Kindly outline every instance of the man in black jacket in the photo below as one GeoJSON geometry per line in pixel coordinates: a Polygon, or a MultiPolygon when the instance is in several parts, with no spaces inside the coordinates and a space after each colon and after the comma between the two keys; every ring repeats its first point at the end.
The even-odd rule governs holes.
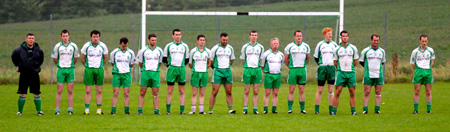
{"type": "Polygon", "coordinates": [[[40,85],[39,73],[41,70],[41,66],[43,62],[44,58],[44,52],[40,49],[38,44],[33,41],[35,41],[35,37],[33,33],[28,33],[26,36],[25,41],[17,48],[12,52],[11,58],[15,66],[18,67],[18,72],[20,72],[19,87],[17,92],[20,96],[19,97],[18,104],[19,110],[17,115],[22,115],[23,110],[26,98],[28,87],[30,87],[30,93],[34,93],[34,100],[38,116],[39,115],[44,115],[41,110],[40,85]]]}

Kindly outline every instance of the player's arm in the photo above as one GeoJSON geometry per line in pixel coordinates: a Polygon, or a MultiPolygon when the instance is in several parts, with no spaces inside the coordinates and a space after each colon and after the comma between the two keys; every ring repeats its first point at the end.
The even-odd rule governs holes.
{"type": "Polygon", "coordinates": [[[314,56],[315,61],[319,66],[319,59],[320,45],[320,41],[316,46],[315,51],[313,56],[314,56]]]}
{"type": "Polygon", "coordinates": [[[434,64],[434,59],[431,59],[430,69],[434,64]]]}
{"type": "Polygon", "coordinates": [[[233,64],[234,60],[230,60],[230,66],[233,64]]]}
{"type": "Polygon", "coordinates": [[[289,66],[289,54],[284,54],[285,58],[284,56],[284,61],[287,66],[289,66]]]}
{"type": "Polygon", "coordinates": [[[53,61],[56,65],[58,61],[57,58],[53,58],[53,61]]]}
{"type": "Polygon", "coordinates": [[[310,56],[309,52],[306,56],[306,64],[310,63],[309,62],[310,56]]]}
{"type": "Polygon", "coordinates": [[[108,58],[108,54],[103,54],[103,60],[105,65],[106,65],[108,58]]]}
{"type": "Polygon", "coordinates": [[[334,65],[336,69],[338,65],[338,64],[337,60],[334,60],[334,65]]]}
{"type": "Polygon", "coordinates": [[[12,52],[11,59],[12,61],[16,67],[19,65],[20,61],[20,56],[17,50],[15,50],[12,52]]]}
{"type": "MultiPolygon", "coordinates": [[[[140,67],[141,69],[143,67],[143,63],[141,62],[138,63],[140,67]]],[[[161,64],[160,62],[159,65],[161,64]]]]}
{"type": "Polygon", "coordinates": [[[74,63],[75,65],[78,59],[78,57],[76,58],[74,58],[73,62],[74,60],[74,63]]]}
{"type": "Polygon", "coordinates": [[[354,66],[356,67],[358,63],[358,59],[355,59],[354,62],[354,66]]]}
{"type": "Polygon", "coordinates": [[[81,58],[80,56],[81,60],[80,58],[82,64],[85,64],[86,56],[85,54],[81,54],[81,58]]]}
{"type": "Polygon", "coordinates": [[[415,70],[415,53],[416,55],[415,50],[413,50],[413,51],[410,58],[410,64],[413,70],[415,70]]]}

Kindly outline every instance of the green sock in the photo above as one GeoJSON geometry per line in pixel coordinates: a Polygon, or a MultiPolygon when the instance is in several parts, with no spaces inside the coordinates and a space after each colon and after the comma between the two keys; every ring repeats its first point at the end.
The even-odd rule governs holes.
{"type": "Polygon", "coordinates": [[[89,108],[90,106],[90,104],[85,104],[85,108],[89,108]]]}
{"type": "Polygon", "coordinates": [[[333,108],[333,106],[331,105],[329,105],[329,112],[332,112],[333,108]]]}
{"type": "Polygon", "coordinates": [[[124,109],[125,113],[129,113],[129,107],[124,107],[124,109]]]}
{"type": "Polygon", "coordinates": [[[111,111],[112,113],[116,113],[116,107],[112,107],[111,111]]]}
{"type": "Polygon", "coordinates": [[[139,107],[138,110],[138,112],[142,113],[143,112],[143,108],[141,107],[139,107]]]}
{"type": "Polygon", "coordinates": [[[336,115],[337,111],[337,107],[333,107],[332,109],[332,113],[333,111],[336,115]]]}
{"type": "Polygon", "coordinates": [[[288,109],[291,110],[292,110],[293,104],[293,100],[288,100],[288,109]]]}
{"type": "Polygon", "coordinates": [[[299,102],[301,110],[302,111],[304,111],[305,107],[305,101],[301,101],[299,102]]]}
{"type": "Polygon", "coordinates": [[[38,97],[34,97],[34,101],[36,109],[37,112],[41,112],[41,100],[40,96],[38,97]]]}
{"type": "Polygon", "coordinates": [[[97,104],[97,108],[100,109],[101,109],[102,105],[103,104],[97,104]]]}
{"type": "Polygon", "coordinates": [[[355,107],[351,107],[351,111],[352,113],[356,111],[356,108],[355,107]]]}
{"type": "Polygon", "coordinates": [[[277,106],[272,106],[272,111],[275,112],[277,108],[277,106]]]}
{"type": "Polygon", "coordinates": [[[320,105],[315,105],[315,112],[319,112],[320,105]]]}
{"type": "Polygon", "coordinates": [[[155,113],[159,113],[159,109],[154,109],[154,113],[157,114],[155,113]]]}
{"type": "Polygon", "coordinates": [[[180,105],[180,112],[184,112],[185,106],[184,105],[180,105]]]}
{"type": "Polygon", "coordinates": [[[427,105],[427,112],[431,111],[431,108],[432,102],[428,102],[426,103],[427,105]]]}
{"type": "Polygon", "coordinates": [[[19,110],[17,110],[21,113],[23,113],[24,106],[26,99],[26,97],[23,97],[19,96],[18,102],[18,106],[19,110]]]}
{"type": "Polygon", "coordinates": [[[248,106],[244,106],[243,109],[243,110],[247,112],[248,110],[248,106]]]}
{"type": "Polygon", "coordinates": [[[166,104],[167,111],[166,109],[166,111],[170,113],[171,109],[171,104],[166,104]]]}
{"type": "Polygon", "coordinates": [[[380,106],[375,106],[375,111],[380,111],[380,106]]]}
{"type": "Polygon", "coordinates": [[[368,113],[368,106],[363,106],[363,111],[367,111],[368,113]]]}
{"type": "Polygon", "coordinates": [[[256,112],[257,110],[257,106],[253,106],[253,112],[256,112]]]}
{"type": "Polygon", "coordinates": [[[417,111],[419,110],[418,105],[419,107],[419,102],[414,102],[414,110],[417,111]]]}
{"type": "Polygon", "coordinates": [[[264,108],[264,111],[268,111],[268,106],[264,106],[263,110],[264,108]]]}
{"type": "Polygon", "coordinates": [[[232,110],[233,106],[228,106],[229,110],[232,110]]]}
{"type": "Polygon", "coordinates": [[[215,107],[209,107],[209,111],[213,111],[213,108],[215,107]]]}

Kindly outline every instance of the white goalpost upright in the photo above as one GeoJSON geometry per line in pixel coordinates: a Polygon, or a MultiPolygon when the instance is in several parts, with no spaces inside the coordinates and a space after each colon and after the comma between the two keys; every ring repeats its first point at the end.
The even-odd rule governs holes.
{"type": "Polygon", "coordinates": [[[202,15],[223,16],[235,16],[239,15],[258,16],[338,16],[339,18],[339,32],[341,32],[344,28],[344,0],[340,0],[339,12],[225,12],[207,11],[209,12],[203,11],[147,11],[146,9],[147,3],[146,5],[146,0],[142,0],[142,8],[141,29],[141,41],[142,47],[145,47],[146,43],[146,16],[149,15],[202,15]]]}

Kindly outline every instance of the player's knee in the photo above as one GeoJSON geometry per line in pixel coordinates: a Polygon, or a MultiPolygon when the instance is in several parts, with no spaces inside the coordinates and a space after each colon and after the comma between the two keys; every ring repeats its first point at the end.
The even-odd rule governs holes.
{"type": "Polygon", "coordinates": [[[364,96],[369,96],[370,95],[370,91],[364,91],[364,96]]]}
{"type": "Polygon", "coordinates": [[[375,91],[376,96],[377,95],[380,95],[381,97],[381,91],[375,91]]]}
{"type": "Polygon", "coordinates": [[[415,96],[419,96],[420,94],[420,92],[419,91],[415,91],[415,96]]]}
{"type": "Polygon", "coordinates": [[[63,90],[57,90],[57,94],[60,95],[62,94],[63,90]]]}
{"type": "Polygon", "coordinates": [[[274,91],[273,95],[274,97],[278,97],[278,93],[275,93],[274,91]]]}
{"type": "Polygon", "coordinates": [[[129,98],[129,94],[127,93],[125,93],[124,96],[124,98],[129,98]]]}
{"type": "Polygon", "coordinates": [[[320,96],[321,95],[323,91],[323,90],[318,89],[317,92],[320,96]]]}
{"type": "Polygon", "coordinates": [[[86,96],[87,95],[90,95],[91,93],[91,91],[85,91],[86,96]]]}
{"type": "Polygon", "coordinates": [[[186,94],[185,93],[185,91],[183,90],[179,90],[179,94],[182,95],[186,94]]]}
{"type": "Polygon", "coordinates": [[[431,96],[431,90],[429,93],[427,90],[426,95],[427,96],[431,96]]]}
{"type": "Polygon", "coordinates": [[[230,91],[226,91],[226,96],[231,96],[232,94],[232,92],[230,91]]]}

